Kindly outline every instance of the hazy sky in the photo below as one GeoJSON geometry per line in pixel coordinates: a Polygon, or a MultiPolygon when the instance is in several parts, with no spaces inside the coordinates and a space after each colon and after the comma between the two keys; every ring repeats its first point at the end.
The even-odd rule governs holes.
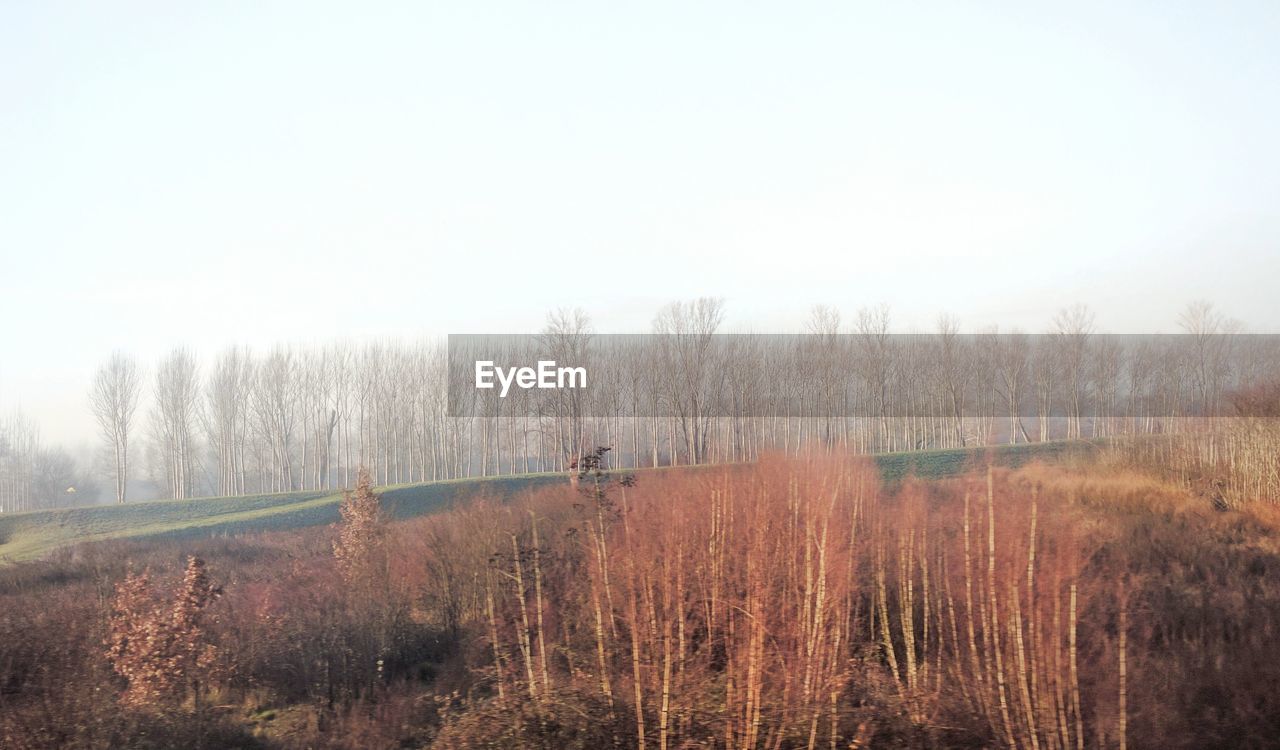
{"type": "Polygon", "coordinates": [[[93,369],[113,348],[129,350],[148,363],[177,343],[209,356],[225,345],[535,329],[550,307],[583,305],[603,331],[645,330],[658,305],[677,297],[723,295],[732,323],[795,330],[814,302],[844,309],[887,301],[900,325],[928,325],[940,310],[956,314],[964,325],[1041,326],[1066,303],[1087,301],[1110,332],[1168,331],[1187,300],[1207,297],[1257,331],[1280,332],[1280,3],[1253,3],[1011,3],[408,3],[404,4],[7,2],[0,5],[0,413],[20,406],[52,441],[81,441],[93,433],[84,395],[93,369]]]}

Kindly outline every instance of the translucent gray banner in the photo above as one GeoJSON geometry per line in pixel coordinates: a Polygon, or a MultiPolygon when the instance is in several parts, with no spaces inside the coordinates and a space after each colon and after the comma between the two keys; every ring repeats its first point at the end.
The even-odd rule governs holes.
{"type": "Polygon", "coordinates": [[[1271,334],[1141,335],[1083,334],[668,334],[469,334],[448,336],[448,415],[455,417],[674,417],[689,419],[784,417],[933,418],[1056,418],[1079,419],[1234,416],[1279,416],[1280,336],[1271,334]]]}

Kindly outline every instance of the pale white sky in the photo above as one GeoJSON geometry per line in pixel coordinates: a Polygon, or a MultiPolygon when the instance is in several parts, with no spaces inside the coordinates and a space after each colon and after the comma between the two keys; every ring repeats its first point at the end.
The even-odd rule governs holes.
{"type": "Polygon", "coordinates": [[[93,368],[114,348],[129,350],[149,363],[177,343],[209,356],[225,345],[535,329],[550,307],[581,305],[604,331],[646,330],[656,307],[676,297],[724,296],[732,323],[794,331],[815,302],[844,310],[887,301],[899,325],[927,325],[943,310],[967,325],[1041,327],[1062,305],[1087,301],[1107,331],[1168,331],[1187,300],[1205,297],[1258,331],[1280,332],[1280,44],[1280,3],[1252,3],[424,3],[27,3],[0,4],[0,414],[20,405],[54,442],[83,440],[93,434],[84,396],[93,368]]]}

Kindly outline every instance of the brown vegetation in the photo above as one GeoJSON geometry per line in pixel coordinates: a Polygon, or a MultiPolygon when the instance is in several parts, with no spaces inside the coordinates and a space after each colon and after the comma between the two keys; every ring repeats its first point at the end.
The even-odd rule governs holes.
{"type": "Polygon", "coordinates": [[[177,573],[171,544],[88,546],[55,561],[10,569],[0,579],[0,743],[7,747],[441,747],[671,748],[1028,747],[1262,747],[1280,732],[1280,665],[1271,644],[1280,620],[1280,562],[1273,505],[1221,512],[1195,494],[1131,470],[1101,466],[979,470],[960,479],[883,485],[867,465],[844,457],[768,458],[758,465],[627,480],[607,479],[584,460],[578,483],[503,504],[480,500],[433,517],[383,526],[379,534],[354,533],[366,511],[376,516],[376,495],[357,489],[345,527],[325,534],[301,532],[200,543],[211,572],[192,562],[174,604],[160,608],[162,583],[177,573]],[[167,640],[174,648],[134,647],[154,622],[190,636],[167,640]],[[149,677],[162,654],[182,662],[181,679],[149,677]],[[357,549],[385,549],[381,564],[351,572],[357,549]],[[146,578],[126,575],[124,557],[152,570],[146,578]],[[221,583],[226,594],[210,607],[214,589],[206,574],[221,583]]]}
{"type": "Polygon", "coordinates": [[[1187,487],[1219,509],[1241,508],[1260,503],[1280,504],[1280,382],[1270,380],[1228,392],[1224,397],[1235,415],[1210,419],[1185,419],[1178,429],[1165,435],[1118,443],[1115,448],[1128,464],[1143,468],[1187,487]]]}
{"type": "Polygon", "coordinates": [[[120,703],[137,708],[162,709],[182,702],[188,694],[199,700],[201,678],[206,680],[217,663],[217,650],[207,639],[205,611],[222,593],[210,582],[203,560],[190,556],[183,580],[172,605],[157,600],[149,574],[129,575],[116,587],[107,642],[107,656],[114,670],[125,682],[120,703]]]}

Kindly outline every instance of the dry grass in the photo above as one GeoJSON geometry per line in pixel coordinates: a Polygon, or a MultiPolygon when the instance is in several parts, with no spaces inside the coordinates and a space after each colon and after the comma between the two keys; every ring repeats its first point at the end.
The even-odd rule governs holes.
{"type": "Polygon", "coordinates": [[[1264,747],[1280,734],[1280,664],[1272,651],[1280,627],[1279,513],[1272,505],[1222,511],[1180,486],[1116,464],[1034,465],[886,485],[869,461],[817,455],[806,459],[768,458],[756,466],[643,475],[634,486],[588,481],[542,489],[514,501],[475,501],[449,511],[391,525],[386,577],[354,592],[343,584],[331,553],[331,532],[310,530],[178,546],[168,541],[115,546],[98,557],[20,567],[0,574],[0,739],[5,747],[104,747],[155,740],[153,746],[217,746],[228,741],[272,747],[749,747],[753,748],[942,747],[1264,747]],[[176,577],[181,552],[199,553],[225,591],[209,630],[226,660],[197,720],[157,725],[115,708],[122,687],[110,673],[101,647],[107,595],[129,558],[161,580],[176,577]]]}

